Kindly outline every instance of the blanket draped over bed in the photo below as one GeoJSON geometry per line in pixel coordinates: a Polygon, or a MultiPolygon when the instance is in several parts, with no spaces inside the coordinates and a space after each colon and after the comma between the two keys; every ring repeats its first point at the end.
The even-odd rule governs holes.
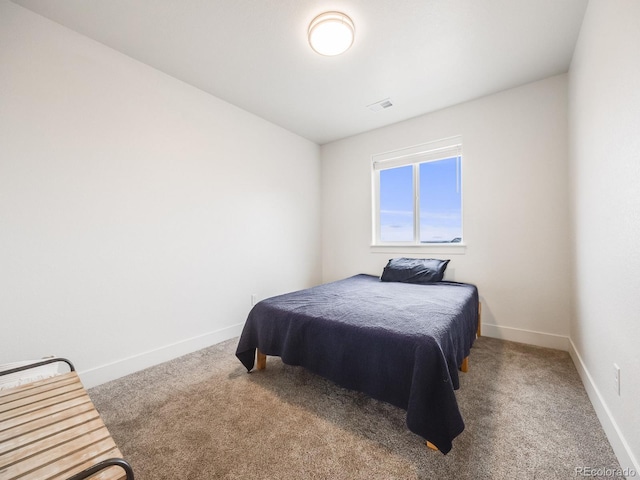
{"type": "Polygon", "coordinates": [[[301,366],[346,388],[357,390],[406,410],[408,429],[432,442],[443,453],[450,451],[453,439],[463,431],[464,425],[453,390],[459,388],[458,367],[469,353],[476,334],[478,318],[478,294],[476,286],[461,283],[443,282],[421,285],[380,281],[378,277],[361,274],[346,279],[267,299],[256,304],[249,314],[235,354],[249,371],[254,367],[256,347],[266,355],[279,356],[285,364],[301,366]]]}

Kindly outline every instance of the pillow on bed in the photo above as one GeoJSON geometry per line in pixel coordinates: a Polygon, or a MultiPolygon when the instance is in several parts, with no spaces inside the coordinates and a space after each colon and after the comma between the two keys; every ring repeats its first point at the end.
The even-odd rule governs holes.
{"type": "Polygon", "coordinates": [[[382,274],[381,281],[390,282],[398,282],[422,284],[438,282],[442,281],[447,266],[450,260],[403,258],[390,259],[382,274]]]}

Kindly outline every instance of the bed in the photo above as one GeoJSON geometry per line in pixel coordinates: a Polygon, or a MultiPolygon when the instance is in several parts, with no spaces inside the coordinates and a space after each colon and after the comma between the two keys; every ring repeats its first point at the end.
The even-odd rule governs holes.
{"type": "Polygon", "coordinates": [[[356,390],[406,410],[407,427],[445,454],[451,450],[453,439],[463,431],[464,425],[456,400],[454,390],[459,388],[458,369],[465,364],[479,329],[479,308],[477,287],[470,284],[441,281],[424,284],[382,281],[376,276],[360,274],[352,277],[311,288],[266,299],[256,304],[249,314],[238,344],[236,355],[249,372],[256,366],[256,350],[259,363],[266,355],[279,356],[285,364],[301,366],[346,388],[356,390]]]}

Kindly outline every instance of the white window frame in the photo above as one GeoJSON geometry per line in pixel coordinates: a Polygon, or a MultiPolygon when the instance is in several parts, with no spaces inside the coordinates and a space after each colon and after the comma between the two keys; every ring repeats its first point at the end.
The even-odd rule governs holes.
{"type": "Polygon", "coordinates": [[[372,247],[408,247],[413,248],[418,247],[428,250],[436,249],[443,250],[455,250],[465,247],[464,238],[464,222],[462,222],[462,242],[456,243],[445,242],[439,243],[420,243],[420,218],[418,164],[455,157],[460,158],[458,175],[460,176],[459,184],[461,189],[461,216],[464,220],[463,210],[464,204],[462,173],[462,136],[456,136],[388,152],[372,155],[371,160],[372,192],[372,247]],[[414,232],[412,241],[402,242],[382,242],[381,237],[380,212],[380,171],[391,168],[403,167],[403,166],[413,165],[413,225],[414,232]]]}

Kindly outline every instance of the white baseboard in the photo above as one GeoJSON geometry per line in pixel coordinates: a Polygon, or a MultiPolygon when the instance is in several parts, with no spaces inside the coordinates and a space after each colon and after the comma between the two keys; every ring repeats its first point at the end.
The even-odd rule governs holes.
{"type": "Polygon", "coordinates": [[[633,454],[629,446],[621,432],[601,394],[575,346],[575,344],[569,339],[570,348],[569,353],[583,382],[586,391],[592,404],[605,433],[623,470],[627,472],[635,471],[635,475],[628,475],[630,479],[640,474],[640,464],[633,454]]]}
{"type": "Polygon", "coordinates": [[[85,388],[90,388],[115,379],[198,350],[240,335],[245,322],[184,340],[132,356],[101,366],[78,372],[85,388]]]}
{"type": "Polygon", "coordinates": [[[486,336],[496,338],[522,343],[565,351],[569,351],[569,338],[565,336],[515,328],[482,323],[481,328],[482,332],[482,336],[486,336]]]}

